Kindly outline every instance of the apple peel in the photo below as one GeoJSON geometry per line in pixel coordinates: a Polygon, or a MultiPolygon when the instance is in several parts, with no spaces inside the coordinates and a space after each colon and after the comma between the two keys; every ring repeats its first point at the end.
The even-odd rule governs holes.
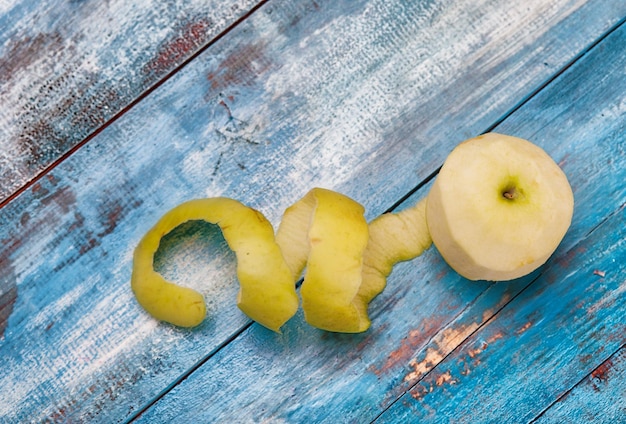
{"type": "Polygon", "coordinates": [[[306,321],[314,327],[335,332],[361,332],[369,327],[369,319],[361,314],[367,306],[357,305],[359,299],[357,294],[361,285],[363,261],[363,254],[367,245],[369,233],[363,207],[352,199],[333,191],[317,188],[312,190],[302,199],[287,209],[277,231],[276,239],[295,275],[299,276],[306,264],[306,272],[301,289],[302,305],[306,321]]]}
{"type": "Polygon", "coordinates": [[[261,213],[230,198],[197,199],[182,204],[169,211],[145,235],[135,250],[131,286],[140,305],[155,318],[181,327],[192,327],[202,323],[206,313],[203,296],[196,291],[165,280],[153,267],[153,259],[162,237],[184,222],[192,220],[203,220],[219,226],[228,244],[237,256],[237,275],[241,285],[236,304],[247,316],[270,329],[280,333],[280,327],[295,314],[299,303],[294,284],[306,268],[301,294],[305,319],[312,326],[328,331],[349,333],[364,332],[371,324],[367,310],[370,302],[385,288],[386,279],[395,263],[419,256],[431,243],[425,217],[425,202],[421,201],[411,208],[398,213],[387,213],[367,224],[362,205],[343,195],[330,190],[315,188],[286,210],[275,236],[271,225],[261,213]]]}
{"type": "Polygon", "coordinates": [[[203,297],[199,292],[167,281],[153,269],[153,259],[162,237],[181,224],[191,220],[203,220],[219,226],[229,247],[235,252],[237,259],[237,274],[240,284],[236,305],[252,319],[277,332],[284,323],[296,313],[298,304],[293,275],[285,263],[280,249],[274,240],[273,227],[261,213],[230,198],[209,198],[188,201],[169,211],[146,234],[135,249],[131,282],[132,289],[140,305],[155,318],[182,327],[192,327],[201,323],[205,317],[206,309],[203,297]]]}
{"type": "Polygon", "coordinates": [[[237,300],[238,307],[253,320],[276,332],[297,312],[298,304],[295,283],[305,270],[304,281],[301,288],[302,304],[306,321],[313,326],[327,331],[353,333],[366,331],[371,324],[368,312],[369,303],[384,290],[387,278],[396,263],[416,258],[434,243],[446,262],[461,275],[469,279],[498,281],[514,279],[529,273],[545,262],[557,247],[571,223],[574,199],[571,188],[563,171],[543,150],[526,140],[494,133],[488,133],[461,143],[448,156],[427,197],[402,212],[384,214],[367,224],[362,205],[343,195],[330,190],[315,188],[286,210],[275,236],[271,224],[261,213],[235,200],[223,197],[193,200],[182,204],[165,214],[140,242],[135,250],[131,286],[140,305],[155,318],[183,327],[192,327],[202,323],[206,313],[203,296],[196,291],[167,281],[153,269],[153,259],[162,237],[179,225],[190,220],[202,220],[218,225],[237,258],[237,274],[240,284],[237,300]]]}

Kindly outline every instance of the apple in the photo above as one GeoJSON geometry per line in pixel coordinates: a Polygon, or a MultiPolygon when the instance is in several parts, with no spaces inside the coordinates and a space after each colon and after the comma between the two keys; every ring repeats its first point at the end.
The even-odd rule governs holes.
{"type": "Polygon", "coordinates": [[[457,273],[471,280],[503,281],[522,277],[545,263],[559,245],[570,225],[573,213],[574,200],[572,190],[564,172],[544,150],[527,140],[495,133],[488,133],[460,143],[447,157],[428,195],[426,214],[427,224],[434,244],[445,260],[457,273]]]}

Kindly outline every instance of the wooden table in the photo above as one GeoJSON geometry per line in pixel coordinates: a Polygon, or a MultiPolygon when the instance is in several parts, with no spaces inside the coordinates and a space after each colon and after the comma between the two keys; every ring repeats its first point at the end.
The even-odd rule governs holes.
{"type": "Polygon", "coordinates": [[[3,0],[0,9],[0,422],[206,422],[549,423],[626,422],[626,25],[625,0],[366,0],[43,1],[3,0]],[[434,247],[416,259],[395,266],[384,292],[371,303],[372,328],[362,334],[336,334],[309,327],[299,312],[278,335],[251,321],[236,308],[235,258],[212,225],[194,222],[180,227],[163,240],[154,265],[164,276],[199,290],[206,298],[209,316],[199,327],[187,330],[156,322],[139,307],[129,286],[133,251],[140,238],[165,212],[187,199],[218,196],[233,197],[259,210],[276,226],[284,209],[314,187],[326,187],[348,195],[365,206],[367,219],[411,205],[427,195],[431,178],[453,147],[465,139],[491,130],[528,139],[544,148],[568,174],[576,200],[573,225],[549,262],[527,277],[506,283],[469,282],[450,269],[434,247]]]}

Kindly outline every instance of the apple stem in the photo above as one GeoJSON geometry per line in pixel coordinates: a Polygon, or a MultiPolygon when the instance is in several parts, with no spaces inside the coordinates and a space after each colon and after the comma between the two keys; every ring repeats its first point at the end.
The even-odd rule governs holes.
{"type": "Polygon", "coordinates": [[[506,199],[512,200],[518,197],[518,195],[517,191],[515,187],[509,187],[504,190],[502,194],[506,199]]]}

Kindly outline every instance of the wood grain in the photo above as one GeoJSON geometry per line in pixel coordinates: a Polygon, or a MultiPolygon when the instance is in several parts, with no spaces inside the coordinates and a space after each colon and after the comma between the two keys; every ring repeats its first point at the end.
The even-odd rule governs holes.
{"type": "MultiPolygon", "coordinates": [[[[295,357],[297,366],[319,365],[304,385],[291,381],[294,398],[280,400],[294,417],[307,412],[291,402],[306,393],[308,406],[328,415],[322,386],[362,392],[368,402],[347,404],[342,391],[333,398],[347,413],[375,415],[404,391],[404,373],[413,372],[409,362],[422,346],[444,339],[449,351],[491,316],[527,284],[527,279],[508,286],[466,285],[432,251],[419,262],[394,270],[394,285],[377,302],[373,332],[352,338],[311,331],[299,317],[278,337],[251,325],[235,307],[234,264],[219,235],[210,228],[183,229],[162,254],[173,262],[161,264],[171,278],[199,289],[207,297],[210,318],[197,329],[184,331],[154,322],[134,302],[129,285],[132,250],[146,230],[168,209],[189,198],[222,195],[233,197],[261,210],[276,224],[283,210],[315,185],[340,190],[365,204],[370,219],[379,214],[432,173],[458,141],[485,130],[580,53],[626,14],[624,2],[534,1],[517,6],[500,0],[477,2],[443,0],[408,4],[399,1],[269,2],[120,118],[0,210],[0,238],[2,329],[0,352],[9,371],[0,375],[0,384],[9,395],[0,399],[0,416],[9,420],[124,421],[167,392],[199,364],[218,373],[216,393],[231,399],[234,393],[225,391],[243,369],[252,374],[239,405],[266,415],[259,403],[279,404],[254,382],[279,385],[286,357],[295,357]],[[371,365],[363,386],[345,387],[335,370],[353,370],[357,382],[364,364],[371,365]],[[227,353],[245,344],[236,370],[209,365],[231,361],[227,353]],[[390,384],[383,398],[377,392],[378,370],[390,384]],[[255,401],[252,391],[264,392],[255,401]]],[[[571,152],[555,138],[539,140],[560,162],[571,152]]],[[[591,228],[606,218],[606,206],[577,224],[591,228]]],[[[206,399],[190,397],[187,402],[217,416],[225,410],[206,409],[206,399]]],[[[586,233],[578,226],[564,248],[574,246],[586,233]]],[[[184,404],[157,403],[166,416],[184,404]]],[[[622,189],[603,184],[602,189],[623,196],[622,189]]]]}
{"type": "Polygon", "coordinates": [[[50,0],[34,2],[17,0],[3,3],[0,9],[0,101],[3,106],[0,115],[0,204],[4,204],[8,198],[125,109],[235,22],[247,14],[259,2],[248,0],[176,1],[172,2],[144,1],[68,1],[50,0]]]}
{"type": "Polygon", "coordinates": [[[626,406],[623,401],[626,397],[626,350],[624,345],[618,352],[610,357],[597,367],[583,380],[570,391],[567,392],[534,422],[540,423],[587,422],[605,422],[609,423],[622,421],[626,415],[626,406]]]}

